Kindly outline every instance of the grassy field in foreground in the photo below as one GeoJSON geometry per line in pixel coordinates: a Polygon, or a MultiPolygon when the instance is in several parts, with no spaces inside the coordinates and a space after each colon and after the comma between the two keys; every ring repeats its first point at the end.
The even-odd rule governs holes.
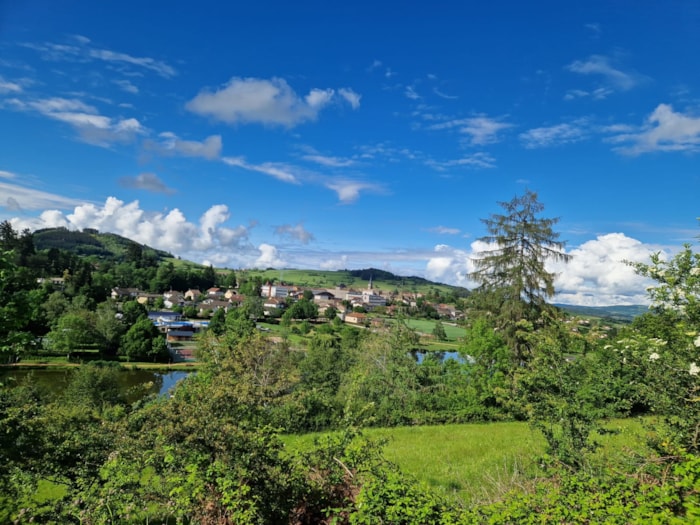
{"type": "MultiPolygon", "coordinates": [[[[403,472],[443,494],[466,504],[493,500],[507,491],[521,488],[531,483],[541,472],[538,466],[538,460],[544,452],[544,439],[526,423],[516,422],[405,427],[385,429],[366,429],[366,436],[386,439],[385,457],[400,467],[403,472]]],[[[616,420],[605,425],[614,433],[600,437],[602,447],[593,459],[593,465],[605,466],[613,456],[617,461],[629,454],[629,449],[641,449],[642,426],[638,420],[616,420]]],[[[284,440],[289,450],[303,450],[311,448],[318,433],[299,436],[285,436],[284,440]]]]}

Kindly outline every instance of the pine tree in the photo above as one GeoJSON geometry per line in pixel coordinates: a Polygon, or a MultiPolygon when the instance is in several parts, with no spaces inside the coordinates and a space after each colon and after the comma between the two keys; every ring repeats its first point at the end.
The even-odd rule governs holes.
{"type": "Polygon", "coordinates": [[[544,208],[536,193],[528,190],[523,195],[514,197],[511,201],[498,203],[504,210],[504,214],[492,214],[488,219],[482,219],[489,234],[479,239],[488,244],[489,248],[478,253],[474,261],[475,271],[470,274],[470,278],[479,284],[476,296],[483,300],[481,307],[493,317],[496,328],[500,330],[512,351],[514,360],[521,362],[527,359],[529,348],[523,334],[530,331],[534,323],[542,322],[548,309],[547,302],[555,293],[554,284],[555,274],[546,270],[545,265],[548,260],[568,262],[571,256],[563,252],[566,243],[559,241],[559,234],[552,229],[559,218],[544,218],[539,215],[544,208]]]}

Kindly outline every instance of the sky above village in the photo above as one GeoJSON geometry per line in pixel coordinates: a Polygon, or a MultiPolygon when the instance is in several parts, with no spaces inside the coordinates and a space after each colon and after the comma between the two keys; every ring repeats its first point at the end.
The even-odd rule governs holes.
{"type": "Polygon", "coordinates": [[[529,189],[538,193],[547,217],[560,217],[557,228],[574,260],[565,267],[549,267],[558,273],[556,302],[590,305],[646,303],[645,284],[622,260],[644,261],[656,250],[670,255],[685,243],[697,244],[700,209],[700,68],[700,4],[695,2],[611,1],[371,2],[292,2],[5,0],[0,3],[0,220],[11,220],[15,228],[86,227],[117,233],[193,261],[231,268],[377,268],[468,287],[472,255],[485,247],[478,239],[487,233],[480,219],[501,211],[498,205],[529,189]]]}

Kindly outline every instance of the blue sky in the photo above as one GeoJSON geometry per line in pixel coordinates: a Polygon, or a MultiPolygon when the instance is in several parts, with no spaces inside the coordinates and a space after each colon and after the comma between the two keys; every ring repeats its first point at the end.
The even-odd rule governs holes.
{"type": "Polygon", "coordinates": [[[566,2],[542,1],[350,3],[266,1],[257,3],[7,0],[0,4],[0,218],[20,227],[92,227],[121,234],[196,261],[227,267],[379,268],[467,286],[471,258],[485,232],[480,219],[500,210],[497,204],[529,189],[538,192],[547,216],[561,217],[558,228],[575,260],[565,268],[556,267],[560,301],[582,304],[643,303],[645,285],[621,260],[645,260],[652,251],[671,253],[685,242],[697,242],[700,186],[700,72],[698,68],[700,5],[693,2],[609,1],[566,2]]]}

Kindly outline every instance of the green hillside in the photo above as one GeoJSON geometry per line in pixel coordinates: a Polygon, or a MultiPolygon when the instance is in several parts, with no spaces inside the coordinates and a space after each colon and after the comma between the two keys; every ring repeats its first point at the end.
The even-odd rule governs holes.
{"type": "Polygon", "coordinates": [[[173,257],[167,252],[158,250],[113,233],[102,233],[97,230],[87,228],[80,231],[63,228],[49,228],[35,231],[33,235],[34,244],[37,250],[60,249],[83,256],[93,256],[105,259],[123,259],[128,255],[130,250],[141,250],[143,255],[161,260],[173,257]]]}
{"type": "Polygon", "coordinates": [[[468,296],[469,291],[465,288],[436,283],[417,276],[399,276],[387,271],[373,268],[357,270],[340,270],[334,271],[320,270],[276,269],[269,268],[265,270],[240,270],[241,279],[252,279],[259,276],[264,282],[282,283],[304,287],[331,288],[342,286],[355,289],[366,289],[369,285],[371,279],[373,289],[388,293],[394,292],[401,293],[411,293],[433,294],[437,292],[441,295],[463,297],[468,296]]]}

